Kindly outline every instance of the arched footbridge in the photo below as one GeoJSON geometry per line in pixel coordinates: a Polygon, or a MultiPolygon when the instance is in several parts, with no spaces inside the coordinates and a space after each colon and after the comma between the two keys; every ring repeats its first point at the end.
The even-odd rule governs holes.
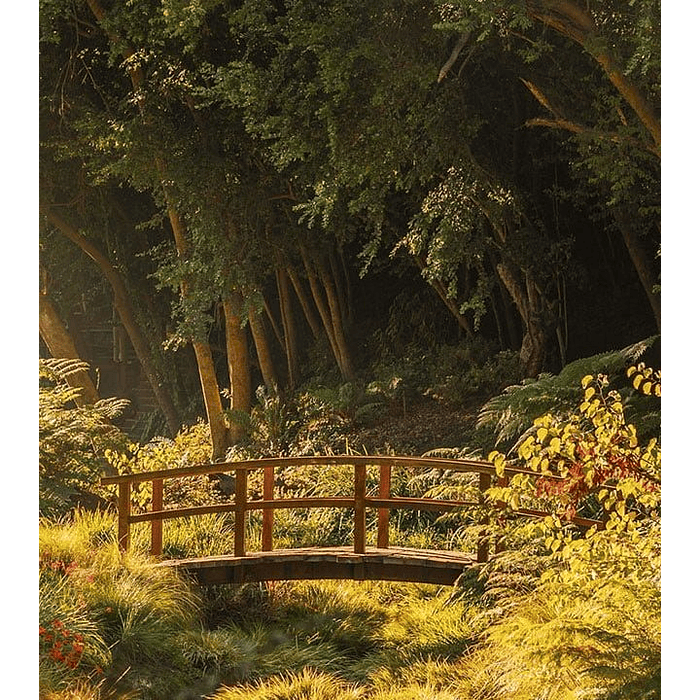
{"type": "MultiPolygon", "coordinates": [[[[129,549],[131,524],[151,522],[151,555],[162,557],[162,524],[167,519],[223,512],[234,512],[234,550],[227,555],[161,561],[158,565],[173,567],[188,573],[202,585],[278,580],[319,579],[392,580],[452,585],[466,567],[487,561],[490,547],[485,531],[478,541],[475,552],[426,550],[391,546],[389,540],[389,511],[400,509],[444,512],[484,504],[484,492],[494,484],[505,485],[513,474],[533,472],[507,467],[503,477],[497,477],[494,466],[489,462],[474,460],[368,455],[338,455],[288,458],[273,458],[209,464],[180,468],[104,477],[102,485],[118,485],[118,539],[121,550],[129,549]],[[273,539],[274,511],[286,508],[346,508],[353,512],[353,546],[275,549],[273,539]],[[324,497],[276,498],[274,494],[275,470],[296,466],[324,466],[347,465],[354,469],[353,491],[346,496],[324,497]],[[478,474],[479,497],[477,501],[392,496],[392,471],[395,467],[420,471],[469,472],[478,474]],[[203,475],[217,475],[234,473],[235,494],[232,502],[181,508],[165,508],[163,501],[163,480],[203,475]],[[247,551],[246,538],[248,512],[262,510],[261,546],[259,551],[247,551]],[[152,481],[151,509],[145,512],[132,513],[132,485],[152,481]],[[248,474],[258,470],[263,472],[262,498],[249,500],[248,474]],[[376,547],[367,542],[366,515],[370,509],[376,509],[376,547]],[[368,492],[367,483],[368,469],[379,469],[378,486],[368,492]]],[[[543,517],[549,513],[522,508],[516,515],[543,517]]],[[[600,526],[600,521],[577,518],[574,522],[583,527],[600,526]]]]}

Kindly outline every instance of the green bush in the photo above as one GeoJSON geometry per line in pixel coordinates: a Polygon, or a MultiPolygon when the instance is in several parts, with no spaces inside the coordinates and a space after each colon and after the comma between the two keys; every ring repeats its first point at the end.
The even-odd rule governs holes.
{"type": "Polygon", "coordinates": [[[127,443],[127,437],[110,422],[129,404],[126,400],[104,399],[92,405],[78,406],[75,401],[81,391],[69,386],[66,379],[72,372],[85,370],[88,366],[80,361],[40,360],[39,413],[39,503],[41,516],[62,516],[80,502],[99,503],[99,480],[110,468],[104,456],[107,449],[124,449],[127,443]]]}

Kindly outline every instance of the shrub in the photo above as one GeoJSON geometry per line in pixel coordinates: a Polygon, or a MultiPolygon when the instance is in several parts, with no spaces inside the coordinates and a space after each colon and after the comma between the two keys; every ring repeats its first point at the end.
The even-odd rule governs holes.
{"type": "Polygon", "coordinates": [[[106,472],[108,464],[104,456],[107,449],[123,449],[127,442],[126,436],[110,423],[127,405],[128,401],[111,398],[98,401],[95,405],[77,406],[75,402],[80,390],[71,388],[65,379],[72,372],[86,369],[87,365],[79,361],[40,360],[39,415],[39,502],[41,515],[54,517],[63,515],[82,500],[99,501],[99,480],[106,472]]]}

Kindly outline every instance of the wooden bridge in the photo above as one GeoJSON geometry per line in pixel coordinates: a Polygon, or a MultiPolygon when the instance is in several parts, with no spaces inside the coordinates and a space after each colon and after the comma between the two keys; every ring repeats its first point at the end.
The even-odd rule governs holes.
{"type": "MultiPolygon", "coordinates": [[[[498,478],[493,465],[485,461],[367,455],[342,455],[287,458],[270,458],[238,462],[219,463],[102,478],[103,485],[118,485],[118,540],[122,551],[129,548],[131,524],[151,521],[151,554],[162,556],[162,522],[167,519],[221,512],[234,512],[234,550],[230,555],[162,561],[159,565],[175,567],[192,575],[201,584],[240,583],[271,580],[314,579],[395,580],[452,585],[466,567],[488,561],[489,544],[485,531],[479,539],[475,552],[422,550],[389,546],[389,510],[400,509],[442,512],[484,504],[484,492],[495,483],[506,485],[510,477],[517,473],[534,474],[524,469],[506,468],[505,476],[498,478]],[[351,508],[353,517],[353,547],[273,549],[273,521],[276,508],[351,508]],[[396,467],[447,472],[469,472],[478,474],[479,499],[475,501],[398,497],[391,495],[392,470],[396,467]],[[293,466],[324,466],[345,465],[354,467],[353,494],[332,497],[274,498],[275,469],[293,466]],[[235,493],[233,502],[183,508],[163,509],[163,480],[199,475],[223,474],[235,472],[235,493]],[[262,510],[261,551],[248,552],[246,546],[246,524],[248,511],[262,510]],[[133,484],[152,481],[151,511],[137,514],[131,512],[131,489],[133,484]],[[256,470],[263,470],[262,499],[248,500],[248,473],[256,470]],[[366,517],[368,508],[377,510],[377,547],[367,544],[366,517]],[[367,468],[379,468],[378,492],[375,496],[367,493],[367,468]]],[[[522,509],[515,514],[541,518],[549,514],[541,511],[522,509]]],[[[602,525],[599,521],[577,518],[574,522],[581,526],[602,525]]]]}

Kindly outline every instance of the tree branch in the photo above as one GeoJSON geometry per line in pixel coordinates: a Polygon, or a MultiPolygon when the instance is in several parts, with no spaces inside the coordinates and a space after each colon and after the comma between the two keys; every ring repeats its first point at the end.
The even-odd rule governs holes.
{"type": "Polygon", "coordinates": [[[466,32],[460,35],[459,39],[446,63],[444,64],[440,70],[437,81],[438,83],[442,81],[456,61],[464,47],[468,41],[470,36],[469,32],[466,32]]]}

